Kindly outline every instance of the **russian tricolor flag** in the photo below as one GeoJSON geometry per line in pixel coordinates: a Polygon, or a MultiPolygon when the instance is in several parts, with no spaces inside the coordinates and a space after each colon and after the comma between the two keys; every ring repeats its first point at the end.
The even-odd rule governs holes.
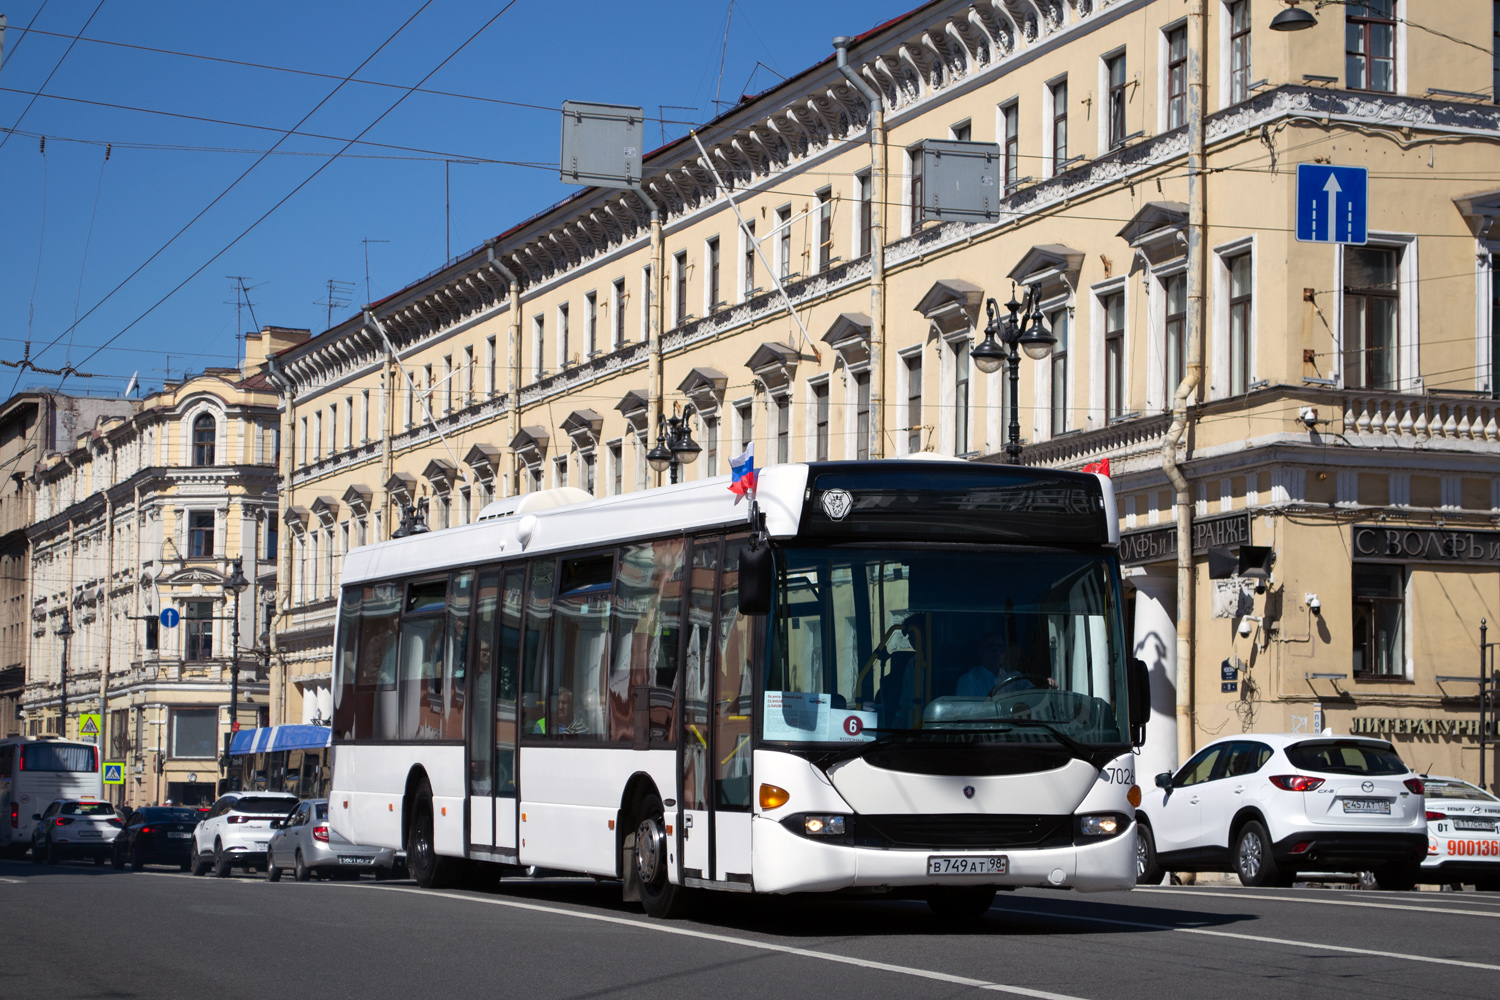
{"type": "Polygon", "coordinates": [[[731,469],[732,481],[728,488],[736,497],[735,503],[747,495],[754,497],[757,484],[757,473],[754,462],[754,447],[753,442],[748,445],[743,453],[731,459],[731,469]]]}

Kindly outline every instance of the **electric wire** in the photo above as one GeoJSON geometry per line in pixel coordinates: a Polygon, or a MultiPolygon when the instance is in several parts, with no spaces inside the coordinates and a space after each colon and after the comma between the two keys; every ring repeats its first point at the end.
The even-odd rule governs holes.
{"type": "MultiPolygon", "coordinates": [[[[36,95],[34,95],[12,125],[12,129],[19,125],[25,118],[40,96],[72,51],[78,40],[75,36],[44,80],[36,95]]],[[[98,5],[93,10],[80,33],[87,28],[104,4],[105,0],[99,0],[98,5]]],[[[0,150],[4,147],[9,137],[8,133],[0,138],[0,150]]]]}

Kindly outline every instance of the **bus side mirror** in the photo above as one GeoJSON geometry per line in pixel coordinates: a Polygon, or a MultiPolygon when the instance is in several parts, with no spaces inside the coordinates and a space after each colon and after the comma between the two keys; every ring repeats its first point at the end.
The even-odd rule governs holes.
{"type": "Polygon", "coordinates": [[[742,615],[763,615],[770,612],[773,586],[774,562],[770,545],[763,542],[759,545],[749,544],[741,547],[739,553],[739,573],[738,610],[742,615]]]}
{"type": "Polygon", "coordinates": [[[1149,670],[1143,659],[1135,658],[1130,661],[1129,678],[1129,718],[1131,730],[1131,744],[1138,748],[1144,744],[1146,727],[1151,715],[1151,700],[1149,670]]]}

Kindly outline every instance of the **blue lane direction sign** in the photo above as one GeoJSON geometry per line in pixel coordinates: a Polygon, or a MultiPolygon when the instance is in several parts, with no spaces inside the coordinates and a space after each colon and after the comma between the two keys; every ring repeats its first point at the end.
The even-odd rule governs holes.
{"type": "Polygon", "coordinates": [[[1367,168],[1304,163],[1298,165],[1296,235],[1297,241],[1346,244],[1365,244],[1367,240],[1368,196],[1368,177],[1367,168]]]}
{"type": "Polygon", "coordinates": [[[166,608],[161,611],[159,619],[162,626],[168,628],[176,628],[180,621],[180,614],[175,608],[166,608]]]}

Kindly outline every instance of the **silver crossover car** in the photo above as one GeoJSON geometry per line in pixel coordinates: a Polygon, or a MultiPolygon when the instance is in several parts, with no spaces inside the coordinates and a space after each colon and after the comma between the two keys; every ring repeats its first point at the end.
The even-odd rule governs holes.
{"type": "Polygon", "coordinates": [[[277,824],[268,845],[267,860],[269,880],[279,882],[283,869],[293,869],[297,881],[307,881],[313,876],[357,877],[361,872],[372,871],[378,879],[389,878],[396,861],[394,850],[351,844],[332,830],[328,822],[328,803],[326,799],[307,799],[298,803],[288,816],[277,824]]]}

